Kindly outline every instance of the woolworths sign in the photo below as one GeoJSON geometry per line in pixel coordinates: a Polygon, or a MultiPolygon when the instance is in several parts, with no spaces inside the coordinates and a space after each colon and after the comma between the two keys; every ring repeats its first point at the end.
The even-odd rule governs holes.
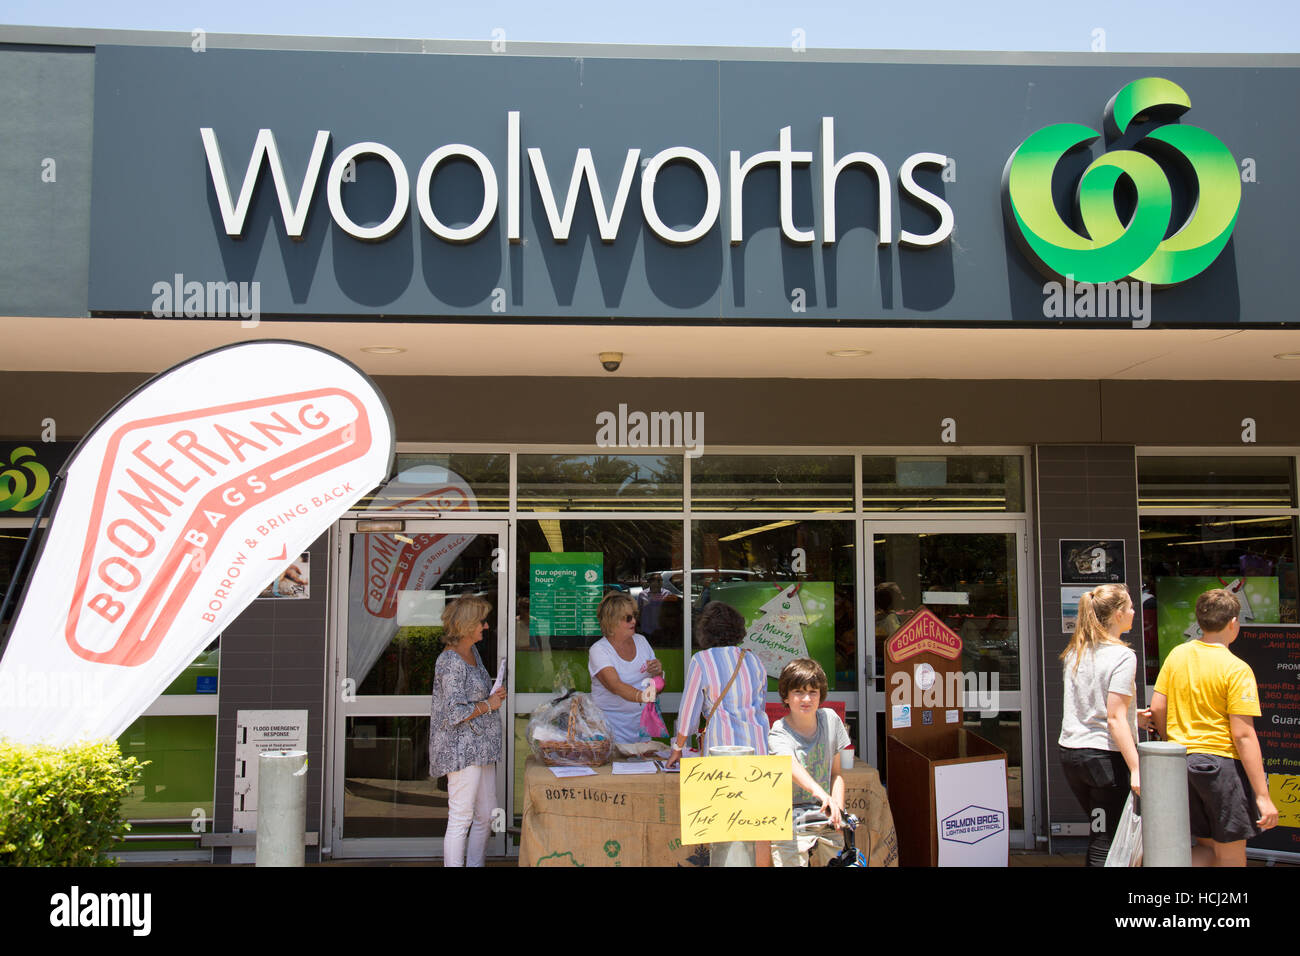
{"type": "Polygon", "coordinates": [[[1096,59],[1032,65],[507,56],[98,47],[95,52],[89,312],[183,321],[215,311],[198,289],[239,292],[225,318],[692,324],[1160,324],[1223,327],[1292,315],[1281,250],[1288,249],[1298,188],[1283,174],[1298,148],[1294,126],[1274,120],[1300,98],[1300,69],[1170,67],[1159,79],[1096,59]],[[1088,290],[1114,281],[1130,301],[1089,308],[1088,290]],[[1243,186],[1236,163],[1258,160],[1260,180],[1243,186]],[[1237,220],[1243,193],[1250,193],[1250,218],[1237,220]],[[1059,284],[1057,309],[1043,282],[1059,284]],[[1146,291],[1162,285],[1153,311],[1146,291]]]}
{"type": "MultiPolygon", "coordinates": [[[[323,186],[331,219],[345,234],[361,241],[382,241],[393,235],[407,220],[413,196],[421,223],[436,237],[450,243],[470,243],[480,238],[499,214],[504,216],[509,242],[521,242],[521,188],[525,149],[518,110],[505,114],[507,137],[504,210],[500,209],[502,177],[489,157],[476,146],[460,143],[439,145],[419,160],[413,187],[408,161],[383,142],[355,142],[338,150],[322,182],[321,170],[333,136],[330,130],[318,130],[301,181],[288,181],[273,129],[259,129],[237,195],[232,191],[216,129],[206,126],[199,130],[225,233],[234,239],[244,235],[248,212],[264,164],[268,167],[286,236],[300,240],[309,214],[323,186]],[[483,201],[470,223],[454,226],[439,219],[430,199],[430,187],[441,166],[455,160],[470,162],[481,182],[483,201]],[[379,223],[356,223],[343,204],[344,182],[356,180],[356,162],[363,158],[377,159],[387,168],[395,185],[393,204],[379,223]]],[[[572,163],[553,155],[549,162],[540,147],[526,147],[527,163],[542,204],[551,241],[567,242],[581,196],[591,203],[602,242],[612,243],[618,238],[640,166],[639,211],[653,236],[665,243],[686,246],[702,240],[720,221],[722,182],[719,170],[703,151],[684,145],[667,147],[643,158],[641,147],[627,147],[616,183],[600,183],[590,146],[578,146],[572,163]],[[669,226],[660,215],[655,194],[659,172],[672,162],[691,167],[705,185],[705,204],[693,224],[669,226]],[[562,191],[552,179],[568,183],[562,191]]],[[[787,241],[808,245],[818,239],[818,230],[796,223],[793,208],[793,170],[813,164],[814,151],[794,148],[791,126],[779,130],[777,148],[744,156],[740,150],[730,149],[727,173],[728,211],[724,228],[732,245],[743,242],[745,178],[765,165],[779,170],[780,230],[787,241]]],[[[855,166],[871,173],[878,191],[877,233],[880,245],[890,245],[894,235],[892,174],[878,155],[860,149],[836,156],[835,118],[821,117],[819,143],[821,243],[836,243],[836,187],[842,173],[855,166]]],[[[949,158],[936,152],[916,152],[906,157],[896,170],[900,194],[935,213],[939,225],[923,235],[900,228],[897,239],[906,246],[929,247],[946,241],[954,230],[954,214],[948,202],[916,183],[915,170],[928,166],[942,171],[949,158]]]]}

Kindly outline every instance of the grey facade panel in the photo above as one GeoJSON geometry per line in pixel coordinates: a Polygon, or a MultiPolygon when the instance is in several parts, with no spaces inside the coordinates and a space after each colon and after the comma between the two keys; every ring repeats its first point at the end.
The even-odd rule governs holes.
{"type": "MultiPolygon", "coordinates": [[[[1290,444],[1295,441],[1292,423],[1296,421],[1294,393],[1286,382],[1249,381],[1182,383],[1147,381],[1108,382],[1103,396],[1107,441],[1144,445],[1224,445],[1248,448],[1263,445],[1290,444]],[[1243,419],[1255,419],[1255,446],[1243,442],[1243,419]]],[[[1260,379],[1267,379],[1270,369],[1260,368],[1260,379]]]]}
{"type": "MultiPolygon", "coordinates": [[[[597,412],[627,404],[630,409],[702,411],[706,421],[705,444],[728,445],[934,446],[940,443],[941,419],[955,417],[959,450],[981,445],[1039,445],[1063,456],[1072,454],[1073,445],[1045,444],[1114,442],[1119,447],[1163,444],[1241,446],[1239,429],[1204,427],[1201,422],[1225,417],[1204,396],[1242,391],[1250,404],[1272,408],[1259,445],[1300,445],[1300,417],[1286,411],[1300,405],[1300,383],[1075,382],[1071,381],[802,380],[706,379],[619,379],[405,376],[376,376],[375,381],[392,408],[399,441],[522,444],[595,444],[597,412]],[[1107,403],[1127,409],[1099,431],[1090,419],[1061,412],[1082,387],[1096,389],[1107,403]],[[450,415],[429,401],[430,393],[474,396],[450,415]],[[1135,395],[1159,398],[1136,406],[1129,399],[1135,395]]],[[[132,373],[5,372],[0,378],[0,438],[30,440],[38,437],[43,416],[56,418],[60,440],[78,437],[148,376],[132,373]]],[[[1092,476],[1124,479],[1099,491],[1132,497],[1136,484],[1126,484],[1124,466],[1107,454],[1090,458],[1092,476]]],[[[1044,477],[1078,478],[1077,458],[1052,458],[1041,463],[1044,477]]],[[[248,612],[270,622],[272,611],[257,607],[248,612]]],[[[298,609],[281,609],[286,628],[298,609]]],[[[1114,506],[1126,510],[1127,500],[1116,497],[1114,506]]]]}
{"type": "MultiPolygon", "coordinates": [[[[1126,582],[1131,593],[1138,594],[1141,586],[1136,489],[1136,460],[1132,446],[1079,445],[1073,446],[1039,446],[1035,451],[1038,480],[1037,513],[1040,599],[1040,652],[1043,670],[1039,693],[1042,709],[1046,775],[1048,823],[1086,822],[1086,816],[1066,784],[1060,765],[1057,746],[1063,711],[1063,694],[1059,655],[1070,640],[1061,628],[1061,578],[1059,541],[1063,538],[1116,538],[1125,540],[1126,582]],[[1084,493],[1061,493],[1062,486],[1077,487],[1082,482],[1084,493]]],[[[1138,655],[1138,674],[1144,674],[1141,608],[1136,600],[1134,626],[1127,639],[1138,655]]]]}
{"type": "MultiPolygon", "coordinates": [[[[276,601],[256,601],[248,608],[260,617],[270,607],[272,620],[251,620],[248,611],[236,618],[222,635],[217,751],[217,776],[214,832],[230,832],[233,819],[235,734],[237,710],[308,710],[308,767],[324,767],[323,724],[325,711],[324,686],[328,643],[326,639],[328,534],[317,540],[309,549],[313,571],[320,575],[313,580],[311,599],[292,602],[315,619],[311,628],[314,640],[299,632],[284,635],[276,601]]],[[[307,780],[307,830],[322,830],[321,774],[309,773],[307,780]]],[[[308,847],[307,862],[319,860],[319,848],[308,847]]],[[[295,620],[288,630],[295,631],[299,622],[295,620]]],[[[229,858],[217,853],[217,863],[229,858]]]]}
{"type": "Polygon", "coordinates": [[[94,55],[87,49],[0,49],[0,183],[0,306],[0,314],[26,316],[82,316],[86,314],[90,248],[91,179],[94,55]]]}

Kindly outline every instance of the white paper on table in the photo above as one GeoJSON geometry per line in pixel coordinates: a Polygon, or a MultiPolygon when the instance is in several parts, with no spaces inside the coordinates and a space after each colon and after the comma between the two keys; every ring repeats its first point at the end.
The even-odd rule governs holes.
{"type": "Polygon", "coordinates": [[[657,760],[656,759],[655,764],[659,771],[667,773],[680,773],[680,762],[670,767],[666,766],[665,762],[657,760]]]}
{"type": "MultiPolygon", "coordinates": [[[[663,760],[671,759],[672,751],[666,748],[661,749],[653,752],[653,756],[663,760]]],[[[680,752],[680,757],[694,758],[700,755],[695,749],[687,748],[680,752]]]]}
{"type": "Polygon", "coordinates": [[[612,772],[616,775],[641,774],[652,774],[658,772],[658,769],[653,761],[647,760],[643,761],[614,761],[612,772]]]}
{"type": "Polygon", "coordinates": [[[498,672],[494,683],[491,690],[494,693],[502,687],[506,669],[506,662],[503,660],[499,662],[498,672]]]}
{"type": "Polygon", "coordinates": [[[581,766],[568,767],[564,766],[555,766],[548,769],[558,778],[572,777],[590,775],[596,775],[596,771],[589,767],[581,766]]]}

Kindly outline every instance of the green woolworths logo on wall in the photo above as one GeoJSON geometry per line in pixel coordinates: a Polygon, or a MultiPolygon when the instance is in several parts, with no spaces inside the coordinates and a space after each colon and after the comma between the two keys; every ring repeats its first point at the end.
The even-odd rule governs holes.
{"type": "Polygon", "coordinates": [[[37,459],[37,453],[30,447],[19,446],[9,450],[7,463],[0,451],[0,513],[22,513],[35,509],[50,486],[49,470],[37,459]]]}
{"type": "MultiPolygon", "coordinates": [[[[1043,270],[1084,283],[1105,283],[1127,278],[1159,285],[1173,285],[1199,274],[1213,262],[1231,236],[1241,200],[1241,184],[1234,156],[1220,140],[1205,130],[1185,125],[1162,125],[1141,140],[1150,152],[1161,153],[1190,167],[1197,195],[1189,219],[1166,239],[1172,216],[1172,189],[1163,168],[1147,153],[1126,149],[1104,153],[1087,167],[1077,184],[1076,203],[1084,235],[1062,220],[1052,199],[1052,176],[1058,162],[1068,152],[1091,144],[1099,134],[1081,124],[1059,123],[1034,132],[1010,155],[1003,173],[1003,208],[1026,254],[1043,270]],[[1117,184],[1125,175],[1136,189],[1136,205],[1128,223],[1121,221],[1115,202],[1117,184]]],[[[1137,116],[1144,114],[1180,115],[1190,108],[1190,98],[1180,86],[1164,78],[1144,78],[1125,85],[1105,106],[1104,119],[1109,140],[1122,135],[1137,116]]]]}

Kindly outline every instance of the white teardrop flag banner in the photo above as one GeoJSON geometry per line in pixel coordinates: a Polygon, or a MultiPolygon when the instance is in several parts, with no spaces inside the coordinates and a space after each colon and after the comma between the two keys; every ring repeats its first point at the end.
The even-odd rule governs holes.
{"type": "Polygon", "coordinates": [[[264,341],[217,348],[156,376],[121,402],[83,439],[66,464],[54,511],[0,661],[0,738],[59,745],[120,735],[217,634],[345,512],[388,476],[395,448],[391,414],[381,394],[358,368],[326,350],[294,342],[264,341]]]}

